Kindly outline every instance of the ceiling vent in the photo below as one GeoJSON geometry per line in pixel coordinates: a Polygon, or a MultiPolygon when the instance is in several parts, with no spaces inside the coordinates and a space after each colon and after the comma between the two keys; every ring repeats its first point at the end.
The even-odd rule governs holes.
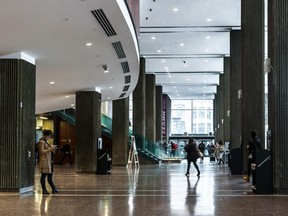
{"type": "Polygon", "coordinates": [[[106,16],[103,10],[102,9],[99,9],[91,11],[92,13],[95,17],[107,35],[109,37],[117,35],[115,31],[110,22],[106,16]]]}
{"type": "Polygon", "coordinates": [[[116,42],[112,43],[112,44],[119,59],[126,58],[126,54],[125,54],[124,50],[120,41],[116,42]]]}
{"type": "Polygon", "coordinates": [[[130,85],[126,85],[125,87],[124,85],[123,92],[124,92],[128,91],[129,87],[130,87],[130,85]]]}
{"type": "Polygon", "coordinates": [[[129,73],[130,72],[129,63],[127,62],[121,62],[122,70],[123,68],[123,73],[129,73]]]}
{"type": "Polygon", "coordinates": [[[125,84],[127,84],[131,82],[131,75],[127,75],[129,76],[125,76],[125,84]]]}
{"type": "Polygon", "coordinates": [[[122,93],[119,97],[120,98],[124,97],[126,93],[122,93]]]}

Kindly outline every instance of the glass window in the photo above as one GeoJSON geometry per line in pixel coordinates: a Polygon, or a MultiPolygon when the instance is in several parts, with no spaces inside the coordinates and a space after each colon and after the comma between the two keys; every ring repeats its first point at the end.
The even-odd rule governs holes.
{"type": "Polygon", "coordinates": [[[199,111],[199,117],[200,119],[204,119],[205,117],[205,111],[199,111]]]}

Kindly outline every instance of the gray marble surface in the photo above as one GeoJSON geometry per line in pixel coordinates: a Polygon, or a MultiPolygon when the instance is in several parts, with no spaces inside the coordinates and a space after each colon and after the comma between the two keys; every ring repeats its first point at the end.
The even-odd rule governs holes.
{"type": "Polygon", "coordinates": [[[67,166],[56,166],[55,171],[54,180],[60,192],[56,195],[42,195],[39,183],[39,174],[37,173],[35,179],[35,189],[34,193],[21,195],[14,193],[0,193],[0,215],[6,216],[15,215],[28,216],[41,215],[70,216],[74,215],[85,216],[95,215],[104,216],[129,216],[133,215],[138,216],[166,216],[173,215],[177,216],[196,215],[246,216],[248,215],[263,216],[274,215],[281,216],[288,215],[288,196],[272,195],[256,195],[252,193],[250,184],[243,182],[242,176],[230,176],[228,167],[223,165],[219,166],[214,163],[210,163],[207,158],[202,164],[199,163],[201,171],[201,178],[196,178],[196,172],[192,165],[189,179],[185,175],[186,164],[142,165],[138,171],[133,169],[128,170],[124,167],[113,167],[112,175],[102,176],[91,174],[76,174],[73,167],[67,166]]]}

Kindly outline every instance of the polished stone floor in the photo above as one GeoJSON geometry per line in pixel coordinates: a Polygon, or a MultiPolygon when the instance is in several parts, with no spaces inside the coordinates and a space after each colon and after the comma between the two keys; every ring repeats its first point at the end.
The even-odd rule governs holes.
{"type": "Polygon", "coordinates": [[[139,216],[167,216],[172,215],[179,216],[194,215],[245,216],[252,215],[263,216],[274,215],[281,216],[288,215],[288,196],[278,195],[256,195],[251,192],[251,188],[249,183],[244,183],[241,176],[230,176],[228,167],[223,165],[219,166],[214,163],[210,163],[208,159],[203,163],[199,163],[201,171],[201,177],[197,179],[195,169],[191,166],[191,174],[189,178],[184,175],[186,166],[185,162],[181,164],[142,165],[138,171],[134,169],[128,170],[124,167],[114,167],[112,171],[112,175],[102,176],[90,174],[75,174],[73,167],[68,166],[56,166],[55,171],[54,180],[60,191],[57,195],[42,196],[39,184],[39,174],[36,174],[35,185],[35,192],[30,194],[21,195],[13,193],[0,193],[0,215],[7,216],[13,215],[30,216],[38,215],[65,216],[71,216],[75,215],[80,216],[128,216],[132,215],[139,216]]]}

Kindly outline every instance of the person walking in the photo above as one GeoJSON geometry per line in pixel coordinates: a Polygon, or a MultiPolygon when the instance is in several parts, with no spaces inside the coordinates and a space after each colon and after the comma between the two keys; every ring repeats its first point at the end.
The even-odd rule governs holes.
{"type": "Polygon", "coordinates": [[[69,138],[67,141],[66,139],[66,144],[64,144],[62,148],[59,150],[64,153],[60,161],[60,164],[63,165],[63,163],[66,157],[68,157],[69,161],[72,167],[72,164],[73,166],[71,155],[71,149],[70,145],[71,141],[69,138]]]}
{"type": "Polygon", "coordinates": [[[48,140],[53,138],[53,134],[51,130],[43,130],[43,136],[39,141],[37,147],[38,145],[39,155],[39,165],[38,165],[41,176],[40,181],[42,189],[42,193],[45,194],[49,194],[49,193],[46,188],[46,176],[48,176],[48,182],[52,189],[52,193],[58,193],[58,191],[53,182],[52,176],[53,170],[53,155],[55,150],[55,146],[49,144],[48,140]]]}
{"type": "Polygon", "coordinates": [[[191,138],[188,143],[184,148],[187,153],[187,171],[185,175],[188,177],[189,177],[190,173],[190,168],[191,162],[192,162],[197,171],[197,175],[199,178],[200,174],[200,171],[198,166],[196,162],[199,157],[199,149],[197,148],[197,144],[195,143],[193,138],[191,138]]]}

